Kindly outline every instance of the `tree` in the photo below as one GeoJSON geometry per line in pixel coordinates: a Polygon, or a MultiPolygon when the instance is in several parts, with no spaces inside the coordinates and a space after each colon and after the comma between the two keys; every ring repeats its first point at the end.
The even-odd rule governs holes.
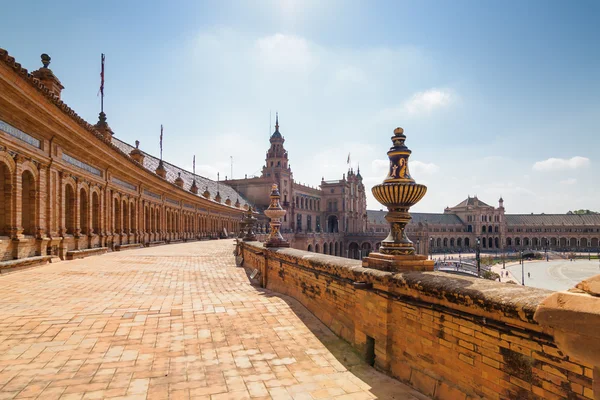
{"type": "Polygon", "coordinates": [[[570,215],[595,215],[600,214],[599,212],[592,211],[588,209],[579,209],[581,210],[568,211],[567,214],[570,215]]]}

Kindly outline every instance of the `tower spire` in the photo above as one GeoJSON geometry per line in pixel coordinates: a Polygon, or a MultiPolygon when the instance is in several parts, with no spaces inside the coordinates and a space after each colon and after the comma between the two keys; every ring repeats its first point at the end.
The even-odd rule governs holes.
{"type": "Polygon", "coordinates": [[[278,112],[276,112],[276,118],[275,131],[278,132],[279,130],[278,116],[278,112]]]}

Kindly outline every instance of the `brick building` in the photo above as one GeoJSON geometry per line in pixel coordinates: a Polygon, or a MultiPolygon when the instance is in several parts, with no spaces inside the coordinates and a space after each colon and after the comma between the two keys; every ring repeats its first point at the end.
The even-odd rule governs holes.
{"type": "MultiPolygon", "coordinates": [[[[306,250],[342,256],[348,255],[343,251],[345,235],[351,234],[364,233],[366,229],[366,198],[365,189],[360,171],[348,170],[347,174],[343,174],[341,179],[333,180],[322,180],[318,188],[303,185],[295,181],[284,144],[285,140],[279,129],[279,124],[277,115],[275,129],[270,138],[270,146],[266,153],[265,163],[260,176],[233,180],[225,180],[227,184],[238,191],[260,210],[268,207],[271,184],[277,183],[280,189],[282,206],[287,212],[282,225],[282,231],[293,247],[306,250]]],[[[260,230],[266,225],[266,219],[262,219],[260,230]]]]}
{"type": "MultiPolygon", "coordinates": [[[[500,251],[504,250],[515,251],[528,249],[569,251],[596,252],[600,251],[600,215],[554,214],[505,214],[504,201],[500,197],[497,208],[487,204],[478,198],[470,196],[454,207],[448,207],[441,214],[411,212],[412,220],[407,229],[407,233],[413,242],[419,242],[419,252],[428,254],[430,246],[434,253],[464,251],[475,248],[477,238],[480,239],[482,251],[500,251]]],[[[370,239],[376,247],[379,237],[383,239],[389,228],[384,218],[386,212],[368,210],[368,232],[375,237],[370,239]]]]}
{"type": "Polygon", "coordinates": [[[61,100],[62,84],[49,67],[50,57],[42,55],[43,67],[30,74],[4,50],[0,49],[0,193],[0,260],[17,259],[35,256],[57,255],[61,258],[95,252],[90,250],[213,237],[236,231],[243,212],[248,206],[247,200],[230,186],[193,174],[139,150],[139,142],[132,146],[115,138],[103,112],[95,126],[86,122],[61,100]]]}

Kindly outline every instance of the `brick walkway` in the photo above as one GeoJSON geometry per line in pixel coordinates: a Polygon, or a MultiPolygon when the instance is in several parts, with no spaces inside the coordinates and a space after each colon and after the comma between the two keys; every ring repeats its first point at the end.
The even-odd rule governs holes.
{"type": "Polygon", "coordinates": [[[243,269],[234,267],[233,241],[226,240],[173,245],[114,253],[30,269],[0,277],[0,398],[79,399],[121,398],[134,399],[244,399],[248,398],[303,399],[335,398],[340,399],[421,399],[425,397],[363,364],[347,345],[336,337],[302,306],[292,299],[250,286],[243,269]]]}

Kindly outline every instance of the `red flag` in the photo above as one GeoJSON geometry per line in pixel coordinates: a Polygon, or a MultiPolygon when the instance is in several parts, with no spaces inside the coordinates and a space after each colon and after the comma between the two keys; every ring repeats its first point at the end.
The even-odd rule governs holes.
{"type": "Polygon", "coordinates": [[[105,56],[102,52],[101,57],[101,75],[100,73],[101,79],[100,92],[103,98],[104,95],[104,70],[105,60],[105,56]]]}

